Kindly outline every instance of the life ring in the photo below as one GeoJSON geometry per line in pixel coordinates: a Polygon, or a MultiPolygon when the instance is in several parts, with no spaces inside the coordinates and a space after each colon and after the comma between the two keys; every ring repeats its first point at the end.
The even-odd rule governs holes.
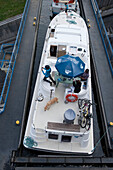
{"type": "Polygon", "coordinates": [[[69,102],[74,102],[78,100],[78,96],[75,94],[67,94],[66,96],[66,100],[69,102]],[[74,99],[70,99],[71,96],[75,98],[74,99]]]}

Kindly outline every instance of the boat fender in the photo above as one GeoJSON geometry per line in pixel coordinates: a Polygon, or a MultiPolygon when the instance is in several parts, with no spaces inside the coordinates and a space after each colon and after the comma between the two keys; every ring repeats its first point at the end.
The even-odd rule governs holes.
{"type": "Polygon", "coordinates": [[[74,102],[78,100],[78,96],[75,94],[67,94],[66,96],[66,100],[69,102],[74,102]]]}

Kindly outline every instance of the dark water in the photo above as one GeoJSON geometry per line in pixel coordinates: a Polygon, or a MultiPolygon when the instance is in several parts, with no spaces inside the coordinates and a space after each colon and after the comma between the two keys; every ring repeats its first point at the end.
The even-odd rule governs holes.
{"type": "MultiPolygon", "coordinates": [[[[31,94],[31,99],[32,97],[33,91],[36,79],[39,63],[41,56],[43,48],[43,46],[47,29],[50,22],[50,17],[51,13],[50,8],[51,4],[51,0],[43,0],[41,15],[40,21],[39,32],[38,31],[37,46],[36,53],[34,67],[32,83],[31,94]]],[[[100,125],[101,121],[97,115],[99,115],[98,107],[97,106],[93,106],[93,110],[94,118],[93,117],[94,123],[94,140],[95,146],[96,144],[102,135],[101,133],[102,133],[99,128],[99,123],[100,125]]],[[[102,148],[103,148],[104,142],[100,142],[95,149],[93,154],[91,155],[94,157],[101,157],[105,156],[105,150],[104,152],[102,148]]],[[[44,154],[45,156],[45,153],[36,151],[32,151],[24,148],[23,151],[23,156],[37,156],[39,154],[44,154]]],[[[92,79],[92,83],[93,91],[92,89],[93,97],[93,102],[97,103],[96,98],[96,96],[94,82],[92,79]]],[[[93,75],[92,78],[93,80],[93,75]]]]}

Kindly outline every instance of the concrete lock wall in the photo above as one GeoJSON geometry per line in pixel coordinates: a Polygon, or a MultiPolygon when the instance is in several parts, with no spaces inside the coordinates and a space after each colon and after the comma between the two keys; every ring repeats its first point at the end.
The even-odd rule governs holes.
{"type": "Polygon", "coordinates": [[[20,23],[22,15],[18,15],[18,16],[13,17],[1,22],[0,23],[0,43],[4,43],[3,42],[13,38],[17,38],[16,37],[20,23]]]}

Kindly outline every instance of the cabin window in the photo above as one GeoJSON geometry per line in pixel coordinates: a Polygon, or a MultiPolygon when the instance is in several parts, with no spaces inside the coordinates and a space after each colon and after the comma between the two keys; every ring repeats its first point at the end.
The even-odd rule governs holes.
{"type": "Polygon", "coordinates": [[[57,134],[53,134],[49,133],[48,136],[49,139],[52,139],[57,140],[58,139],[58,135],[57,134]]]}
{"type": "Polygon", "coordinates": [[[56,29],[51,29],[51,33],[52,31],[54,34],[55,30],[56,29]]]}
{"type": "Polygon", "coordinates": [[[82,48],[78,48],[78,51],[82,51],[82,48]]]}
{"type": "Polygon", "coordinates": [[[55,57],[56,57],[57,50],[57,46],[55,46],[51,45],[50,48],[50,56],[55,57]]]}
{"type": "Polygon", "coordinates": [[[71,142],[71,140],[72,136],[68,136],[62,135],[61,143],[62,142],[71,142]]]}
{"type": "Polygon", "coordinates": [[[54,35],[55,29],[51,29],[50,36],[51,38],[55,36],[54,35]]]}

